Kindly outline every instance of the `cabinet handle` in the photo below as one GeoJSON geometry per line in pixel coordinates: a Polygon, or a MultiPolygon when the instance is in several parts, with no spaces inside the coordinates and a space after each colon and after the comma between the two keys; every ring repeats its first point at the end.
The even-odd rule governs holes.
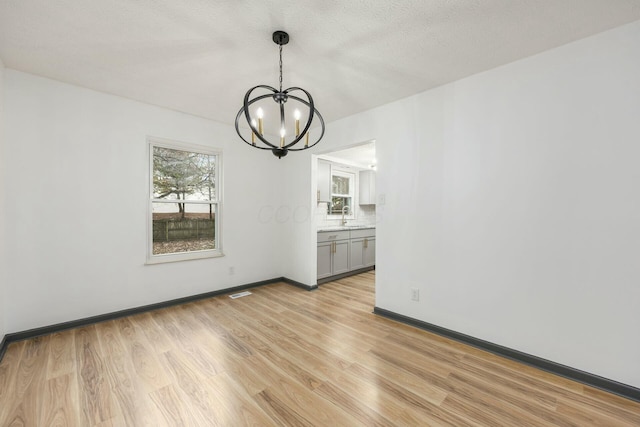
{"type": "Polygon", "coordinates": [[[320,202],[320,190],[318,190],[317,193],[317,202],[320,202]]]}
{"type": "Polygon", "coordinates": [[[333,242],[333,253],[336,253],[337,251],[337,243],[335,242],[333,242]]]}
{"type": "Polygon", "coordinates": [[[364,248],[368,248],[368,240],[366,237],[364,240],[364,248]]]}

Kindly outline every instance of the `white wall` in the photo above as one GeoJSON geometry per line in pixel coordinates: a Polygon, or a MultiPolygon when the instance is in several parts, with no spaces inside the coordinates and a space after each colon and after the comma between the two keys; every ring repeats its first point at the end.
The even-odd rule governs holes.
{"type": "MultiPolygon", "coordinates": [[[[310,150],[290,154],[279,162],[285,178],[282,184],[282,192],[284,197],[278,217],[283,242],[280,255],[283,276],[308,286],[314,286],[316,282],[316,231],[314,223],[315,187],[312,183],[311,171],[312,163],[310,150]]],[[[317,169],[314,164],[313,169],[317,169]]]]}
{"type": "Polygon", "coordinates": [[[5,277],[6,267],[5,258],[6,254],[5,243],[5,215],[4,180],[4,161],[5,157],[4,148],[4,142],[5,140],[3,131],[4,121],[4,77],[5,69],[2,60],[0,60],[0,342],[7,332],[6,327],[6,315],[7,305],[5,297],[6,291],[6,281],[5,277]]]}
{"type": "Polygon", "coordinates": [[[377,194],[386,194],[386,206],[378,205],[376,305],[380,307],[640,388],[640,285],[640,165],[640,55],[640,21],[339,121],[328,125],[326,141],[329,146],[344,146],[375,137],[378,161],[377,194]],[[411,288],[420,289],[421,302],[410,302],[411,288]]]}
{"type": "Polygon", "coordinates": [[[280,182],[282,172],[277,161],[264,162],[264,152],[251,149],[240,143],[232,127],[199,118],[72,86],[12,70],[5,70],[5,153],[1,165],[5,175],[3,211],[8,251],[6,255],[7,301],[6,332],[14,332],[282,276],[279,257],[274,249],[281,246],[279,228],[259,217],[263,207],[280,203],[282,196],[274,182],[280,182]],[[145,265],[148,185],[147,139],[148,135],[222,148],[224,161],[223,247],[226,257],[156,265],[145,265]],[[235,275],[230,274],[229,267],[235,267],[235,275]]]}

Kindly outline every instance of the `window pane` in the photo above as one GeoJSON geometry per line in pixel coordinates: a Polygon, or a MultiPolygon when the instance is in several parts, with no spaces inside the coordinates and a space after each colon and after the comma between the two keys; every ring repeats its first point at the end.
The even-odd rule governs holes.
{"type": "Polygon", "coordinates": [[[215,217],[216,204],[178,203],[163,203],[154,202],[152,215],[153,223],[153,255],[208,250],[215,249],[215,217]]]}
{"type": "Polygon", "coordinates": [[[329,207],[329,214],[342,214],[342,209],[346,206],[349,208],[345,209],[345,214],[351,214],[351,197],[332,197],[332,201],[329,207]]]}
{"type": "Polygon", "coordinates": [[[157,199],[186,200],[216,200],[216,185],[215,181],[216,155],[205,154],[153,146],[153,197],[157,199]]]}
{"type": "Polygon", "coordinates": [[[350,179],[347,177],[338,176],[332,175],[332,194],[339,194],[346,195],[350,194],[349,187],[349,183],[350,179]]]}

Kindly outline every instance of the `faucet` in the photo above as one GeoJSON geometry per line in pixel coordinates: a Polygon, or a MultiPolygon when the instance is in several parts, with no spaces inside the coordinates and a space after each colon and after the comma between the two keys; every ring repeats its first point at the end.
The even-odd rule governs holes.
{"type": "Polygon", "coordinates": [[[348,205],[344,205],[342,209],[342,216],[341,225],[344,226],[346,225],[347,221],[345,218],[345,209],[348,211],[350,211],[350,206],[348,205]]]}

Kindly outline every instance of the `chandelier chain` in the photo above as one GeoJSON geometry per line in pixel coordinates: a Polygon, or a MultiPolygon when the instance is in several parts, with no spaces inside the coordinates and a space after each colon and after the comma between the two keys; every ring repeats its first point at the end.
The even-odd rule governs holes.
{"type": "Polygon", "coordinates": [[[280,86],[279,87],[279,91],[282,92],[282,85],[283,81],[282,72],[283,63],[282,58],[282,45],[279,45],[279,82],[280,86]]]}

